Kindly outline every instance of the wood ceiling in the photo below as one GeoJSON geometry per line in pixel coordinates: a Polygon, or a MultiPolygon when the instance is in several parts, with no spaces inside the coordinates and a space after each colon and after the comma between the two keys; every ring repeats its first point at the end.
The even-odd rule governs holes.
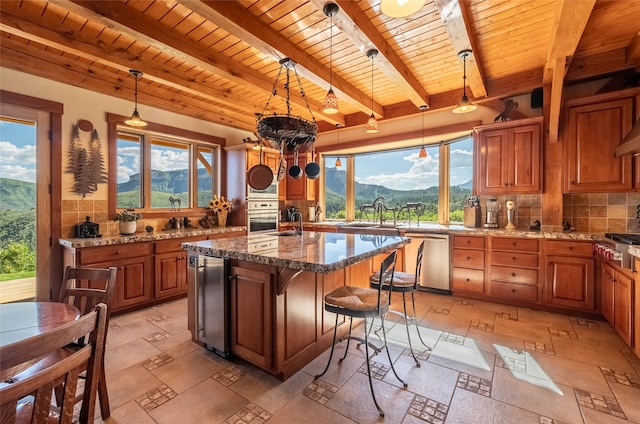
{"type": "MultiPolygon", "coordinates": [[[[321,11],[327,0],[255,0],[225,1],[175,0],[85,1],[81,0],[25,1],[2,0],[0,11],[0,66],[133,101],[134,79],[129,73],[130,68],[145,73],[139,84],[139,110],[144,119],[144,104],[251,132],[255,131],[256,113],[263,112],[280,68],[279,60],[286,57],[295,61],[305,98],[292,74],[290,87],[292,114],[309,119],[306,100],[322,132],[334,128],[337,123],[348,126],[364,125],[371,110],[381,120],[420,113],[419,106],[426,103],[431,111],[455,107],[462,94],[463,64],[456,54],[466,48],[474,51],[467,61],[467,95],[474,102],[501,112],[504,99],[545,86],[551,135],[559,122],[562,87],[570,83],[623,72],[636,73],[640,68],[640,0],[457,0],[428,0],[418,12],[406,18],[390,18],[380,13],[380,0],[332,0],[341,7],[333,22],[321,11]],[[321,105],[331,81],[339,100],[339,114],[323,114],[321,105]],[[372,47],[381,52],[373,61],[373,103],[371,77],[372,61],[364,53],[372,47]]],[[[266,113],[286,113],[282,76],[266,113]]]]}

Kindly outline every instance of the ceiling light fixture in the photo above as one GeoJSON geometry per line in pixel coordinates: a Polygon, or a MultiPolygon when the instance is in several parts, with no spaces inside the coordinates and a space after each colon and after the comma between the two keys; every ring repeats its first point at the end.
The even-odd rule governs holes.
{"type": "Polygon", "coordinates": [[[295,68],[295,62],[287,57],[279,61],[280,67],[273,86],[271,94],[264,108],[263,112],[256,115],[258,120],[256,131],[261,138],[270,142],[271,146],[280,150],[285,145],[290,152],[295,152],[300,147],[314,142],[317,136],[318,127],[301,84],[300,78],[295,68]],[[295,117],[291,115],[290,96],[290,71],[292,70],[297,80],[301,95],[305,100],[306,106],[311,117],[310,121],[299,116],[295,117]],[[283,69],[286,69],[286,82],[284,85],[286,92],[285,100],[287,109],[287,114],[280,114],[264,115],[267,109],[271,100],[277,93],[277,85],[283,69]]]}
{"type": "Polygon", "coordinates": [[[458,52],[458,58],[463,59],[463,95],[457,107],[453,111],[453,113],[461,114],[462,113],[467,113],[476,110],[477,108],[468,98],[466,94],[466,58],[471,55],[472,51],[471,49],[466,49],[458,52]]]}
{"type": "Polygon", "coordinates": [[[326,16],[330,17],[331,21],[330,28],[330,87],[324,100],[323,105],[323,112],[327,114],[333,114],[338,113],[338,100],[333,90],[332,85],[332,77],[333,73],[332,68],[332,39],[333,17],[337,14],[339,10],[339,6],[334,3],[328,3],[323,7],[323,11],[326,16]]]}
{"type": "Polygon", "coordinates": [[[425,0],[381,0],[380,4],[381,12],[386,15],[390,17],[395,18],[405,17],[413,14],[417,12],[425,4],[425,0]]]}
{"type": "Polygon", "coordinates": [[[129,70],[129,74],[135,77],[134,103],[134,110],[130,118],[125,121],[125,124],[130,126],[141,127],[147,126],[147,122],[143,121],[139,114],[137,109],[138,85],[138,80],[143,77],[143,72],[136,70],[129,70]]]}
{"type": "Polygon", "coordinates": [[[339,122],[336,126],[338,130],[337,131],[337,136],[338,152],[338,156],[335,162],[335,166],[336,168],[340,168],[342,165],[340,158],[340,149],[339,151],[340,145],[340,129],[341,125],[339,122]]]}
{"type": "Polygon", "coordinates": [[[424,112],[427,110],[428,106],[426,105],[422,105],[418,108],[421,110],[422,114],[422,146],[419,152],[419,158],[426,159],[428,156],[427,152],[424,146],[424,112]]]}
{"type": "Polygon", "coordinates": [[[373,79],[373,75],[374,67],[373,60],[378,54],[378,49],[369,49],[366,54],[371,60],[371,114],[368,120],[366,127],[366,133],[378,133],[378,124],[376,119],[373,113],[373,92],[374,88],[373,79]]]}

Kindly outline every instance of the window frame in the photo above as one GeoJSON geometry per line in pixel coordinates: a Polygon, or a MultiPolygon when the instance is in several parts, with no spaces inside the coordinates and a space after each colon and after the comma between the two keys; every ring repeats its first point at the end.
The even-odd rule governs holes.
{"type": "Polygon", "coordinates": [[[227,142],[224,138],[166,125],[149,122],[146,127],[139,128],[128,126],[124,123],[127,117],[107,113],[109,147],[108,152],[109,161],[108,204],[109,215],[112,216],[123,208],[117,208],[117,141],[120,132],[141,136],[141,177],[143,181],[141,186],[143,207],[135,209],[147,218],[166,218],[174,216],[176,212],[168,208],[151,208],[150,185],[149,181],[151,142],[155,138],[189,144],[189,160],[190,168],[189,183],[190,197],[188,205],[181,205],[180,212],[186,215],[200,213],[204,207],[197,207],[197,192],[193,191],[197,184],[197,173],[198,165],[197,150],[198,146],[215,149],[213,153],[215,174],[212,184],[212,193],[220,192],[223,182],[223,148],[227,142]]]}
{"type": "MultiPolygon", "coordinates": [[[[436,143],[429,144],[424,147],[439,147],[439,171],[438,208],[438,224],[446,225],[450,224],[450,171],[450,145],[471,137],[472,147],[475,142],[471,134],[470,135],[436,143]]],[[[345,221],[351,221],[355,220],[355,157],[364,154],[397,150],[402,150],[419,149],[420,146],[414,147],[408,146],[408,147],[385,149],[372,150],[360,153],[342,153],[339,155],[334,152],[321,154],[321,169],[324,169],[325,160],[334,160],[339,156],[346,164],[346,206],[345,221]]],[[[323,210],[326,210],[325,195],[326,180],[323,175],[324,184],[320,186],[319,201],[323,210]]],[[[472,172],[471,179],[475,177],[474,172],[472,172]]],[[[338,221],[334,219],[326,219],[332,221],[338,221]]]]}

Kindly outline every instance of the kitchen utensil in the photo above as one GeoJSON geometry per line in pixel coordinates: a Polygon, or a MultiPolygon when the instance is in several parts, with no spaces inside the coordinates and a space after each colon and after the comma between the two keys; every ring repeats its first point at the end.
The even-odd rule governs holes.
{"type": "Polygon", "coordinates": [[[516,227],[514,223],[513,222],[515,214],[515,202],[511,200],[510,200],[506,202],[507,212],[507,218],[508,222],[505,227],[505,229],[515,229],[516,227]]]}
{"type": "Polygon", "coordinates": [[[294,179],[298,179],[302,177],[303,173],[302,167],[298,166],[298,152],[296,151],[294,155],[294,164],[293,166],[289,168],[289,176],[294,179]]]}
{"type": "Polygon", "coordinates": [[[295,207],[291,207],[287,209],[288,215],[288,221],[294,221],[296,216],[296,213],[299,213],[299,209],[295,207]]]}
{"type": "Polygon", "coordinates": [[[287,162],[283,155],[281,155],[279,163],[279,166],[277,175],[277,179],[278,181],[282,181],[285,177],[287,172],[287,162]]]}
{"type": "Polygon", "coordinates": [[[493,199],[488,199],[486,205],[486,223],[484,224],[485,228],[498,228],[498,212],[501,208],[501,206],[498,202],[494,197],[493,199]]]}
{"type": "Polygon", "coordinates": [[[318,164],[314,161],[315,155],[315,150],[312,146],[311,161],[305,167],[305,174],[306,172],[308,178],[311,179],[317,179],[320,173],[320,168],[318,164]]]}
{"type": "Polygon", "coordinates": [[[273,173],[272,169],[268,166],[262,163],[263,156],[262,147],[262,143],[260,143],[260,162],[258,165],[254,165],[248,172],[247,177],[247,182],[253,189],[258,190],[265,190],[272,184],[273,180],[273,173]]]}

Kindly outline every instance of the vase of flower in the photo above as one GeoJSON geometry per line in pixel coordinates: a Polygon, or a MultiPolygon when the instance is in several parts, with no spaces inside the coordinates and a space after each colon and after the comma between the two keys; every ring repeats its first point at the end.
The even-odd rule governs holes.
{"type": "Polygon", "coordinates": [[[119,224],[119,230],[122,235],[130,235],[135,233],[137,228],[137,221],[120,221],[119,224]]]}
{"type": "Polygon", "coordinates": [[[217,213],[218,222],[218,226],[221,227],[226,227],[227,218],[228,216],[228,212],[226,211],[222,211],[217,213]]]}

